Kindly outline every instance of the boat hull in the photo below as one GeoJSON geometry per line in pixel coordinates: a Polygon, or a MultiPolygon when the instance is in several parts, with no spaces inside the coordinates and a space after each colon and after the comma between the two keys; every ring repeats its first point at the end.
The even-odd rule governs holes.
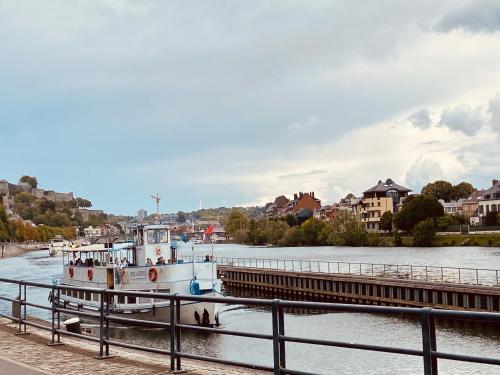
{"type": "MultiPolygon", "coordinates": [[[[185,301],[181,301],[180,308],[180,320],[181,324],[206,326],[219,326],[219,313],[223,304],[218,303],[185,301]]],[[[169,304],[142,309],[116,309],[114,308],[110,310],[110,315],[122,318],[136,319],[155,322],[164,322],[169,323],[171,313],[169,304]]],[[[80,303],[76,303],[72,301],[65,301],[61,297],[60,307],[71,310],[87,311],[96,313],[96,307],[85,305],[84,300],[80,303]]],[[[124,323],[120,322],[120,324],[139,326],[148,324],[129,322],[131,323],[124,323]]]]}

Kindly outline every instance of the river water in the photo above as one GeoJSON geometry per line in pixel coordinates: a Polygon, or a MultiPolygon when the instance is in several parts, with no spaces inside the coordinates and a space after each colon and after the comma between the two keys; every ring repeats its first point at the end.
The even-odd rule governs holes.
{"type": "MultiPolygon", "coordinates": [[[[461,247],[437,248],[368,248],[328,247],[282,248],[251,247],[236,245],[216,245],[214,255],[228,257],[247,257],[377,263],[422,265],[500,269],[500,248],[461,247]]],[[[394,346],[421,350],[421,339],[420,324],[416,321],[397,317],[349,313],[307,314],[287,313],[285,317],[286,335],[370,344],[394,346]]],[[[423,373],[422,358],[339,348],[332,348],[288,343],[287,348],[287,368],[326,374],[418,374],[423,373]]],[[[269,341],[213,334],[183,333],[183,351],[258,364],[272,365],[272,345],[269,341]]],[[[437,324],[437,350],[455,353],[496,357],[500,351],[500,330],[490,325],[468,325],[446,322],[437,324]]],[[[60,277],[62,258],[50,258],[46,251],[36,251],[19,257],[0,260],[0,277],[49,282],[60,277]]],[[[271,333],[271,316],[268,311],[256,308],[230,307],[221,314],[222,328],[257,333],[271,333]]],[[[168,336],[162,330],[152,329],[120,328],[113,330],[113,336],[117,339],[159,347],[168,348],[168,336]]],[[[500,374],[500,369],[494,366],[439,360],[439,374],[500,374]]],[[[47,304],[47,292],[28,288],[28,301],[47,304]]],[[[17,295],[16,287],[0,284],[0,294],[12,297],[17,295]]],[[[195,255],[204,255],[212,252],[209,246],[199,245],[195,255]]],[[[28,313],[45,319],[49,316],[43,311],[29,309],[28,313]]],[[[1,301],[0,310],[4,312],[11,308],[1,301]]],[[[180,250],[182,255],[192,255],[188,248],[180,250]]]]}

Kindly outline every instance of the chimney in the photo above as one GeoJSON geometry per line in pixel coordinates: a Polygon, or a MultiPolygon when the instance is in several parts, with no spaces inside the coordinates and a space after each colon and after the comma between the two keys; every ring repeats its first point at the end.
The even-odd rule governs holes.
{"type": "Polygon", "coordinates": [[[302,198],[303,196],[303,192],[299,192],[299,198],[302,198]]]}
{"type": "Polygon", "coordinates": [[[497,185],[499,181],[497,179],[493,179],[492,182],[492,186],[496,186],[497,185]]]}
{"type": "Polygon", "coordinates": [[[312,199],[313,198],[315,198],[314,193],[315,192],[311,192],[312,199]]]}
{"type": "Polygon", "coordinates": [[[298,198],[297,194],[294,194],[294,200],[297,200],[298,198]]]}

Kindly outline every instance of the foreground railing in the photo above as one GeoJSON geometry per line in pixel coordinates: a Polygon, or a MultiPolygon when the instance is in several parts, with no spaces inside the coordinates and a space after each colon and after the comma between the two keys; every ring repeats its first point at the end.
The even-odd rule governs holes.
{"type": "Polygon", "coordinates": [[[438,371],[438,359],[442,359],[500,366],[500,359],[465,355],[437,351],[435,318],[458,319],[486,322],[500,322],[500,313],[437,310],[430,308],[408,308],[291,301],[219,297],[212,297],[156,293],[127,292],[105,289],[87,288],[56,285],[6,279],[0,279],[0,283],[6,283],[18,285],[19,299],[0,296],[0,300],[11,302],[18,308],[16,316],[3,313],[0,315],[18,323],[18,334],[27,334],[27,325],[52,332],[50,345],[62,345],[61,335],[71,336],[99,343],[99,353],[96,358],[103,359],[113,357],[110,353],[110,345],[169,356],[171,372],[182,371],[182,357],[273,372],[275,374],[288,374],[309,375],[313,373],[287,368],[286,353],[286,343],[296,343],[344,348],[423,357],[423,373],[427,375],[436,375],[438,371]],[[287,335],[285,327],[285,309],[301,309],[318,311],[387,314],[394,314],[405,317],[417,317],[420,323],[422,342],[422,349],[414,349],[299,337],[287,335]],[[181,301],[224,303],[222,304],[266,307],[271,310],[272,331],[266,334],[245,332],[182,324],[180,320],[181,301]],[[273,367],[222,359],[182,351],[182,331],[194,331],[251,338],[272,341],[272,349],[273,367]],[[170,322],[156,322],[111,315],[112,297],[117,295],[161,299],[170,301],[170,322]],[[113,322],[153,327],[165,328],[169,330],[170,349],[168,350],[124,342],[110,338],[110,325],[113,322]],[[63,290],[97,293],[100,299],[100,308],[98,312],[75,311],[58,306],[60,295],[63,290]],[[99,321],[99,337],[69,332],[61,329],[61,313],[92,318],[99,321]],[[52,298],[50,306],[34,303],[27,300],[27,287],[50,290],[52,298]],[[27,306],[50,312],[51,325],[47,326],[30,320],[26,310],[27,306]]]}
{"type": "MultiPolygon", "coordinates": [[[[220,265],[251,268],[272,269],[297,272],[310,272],[336,274],[342,274],[377,277],[382,277],[446,283],[494,286],[499,286],[499,276],[500,270],[492,269],[459,268],[455,267],[445,267],[421,265],[359,263],[312,260],[282,259],[225,257],[214,257],[213,259],[220,265]]],[[[206,258],[201,256],[195,256],[196,261],[202,262],[206,258]]],[[[192,256],[182,256],[181,259],[192,260],[192,256]]]]}

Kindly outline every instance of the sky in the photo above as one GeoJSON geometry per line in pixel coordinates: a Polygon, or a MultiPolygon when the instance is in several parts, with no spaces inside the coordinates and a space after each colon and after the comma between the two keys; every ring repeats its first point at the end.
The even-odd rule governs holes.
{"type": "Polygon", "coordinates": [[[188,211],[202,207],[262,205],[281,194],[290,196],[299,191],[313,191],[325,203],[332,203],[351,192],[356,195],[388,177],[418,193],[427,182],[442,179],[455,183],[465,180],[482,189],[490,186],[492,178],[500,177],[500,1],[320,1],[154,1],[146,0],[0,1],[0,177],[15,183],[22,174],[37,176],[41,188],[72,192],[93,202],[93,206],[117,214],[135,214],[140,207],[155,211],[151,194],[160,193],[162,212],[188,211]]]}

